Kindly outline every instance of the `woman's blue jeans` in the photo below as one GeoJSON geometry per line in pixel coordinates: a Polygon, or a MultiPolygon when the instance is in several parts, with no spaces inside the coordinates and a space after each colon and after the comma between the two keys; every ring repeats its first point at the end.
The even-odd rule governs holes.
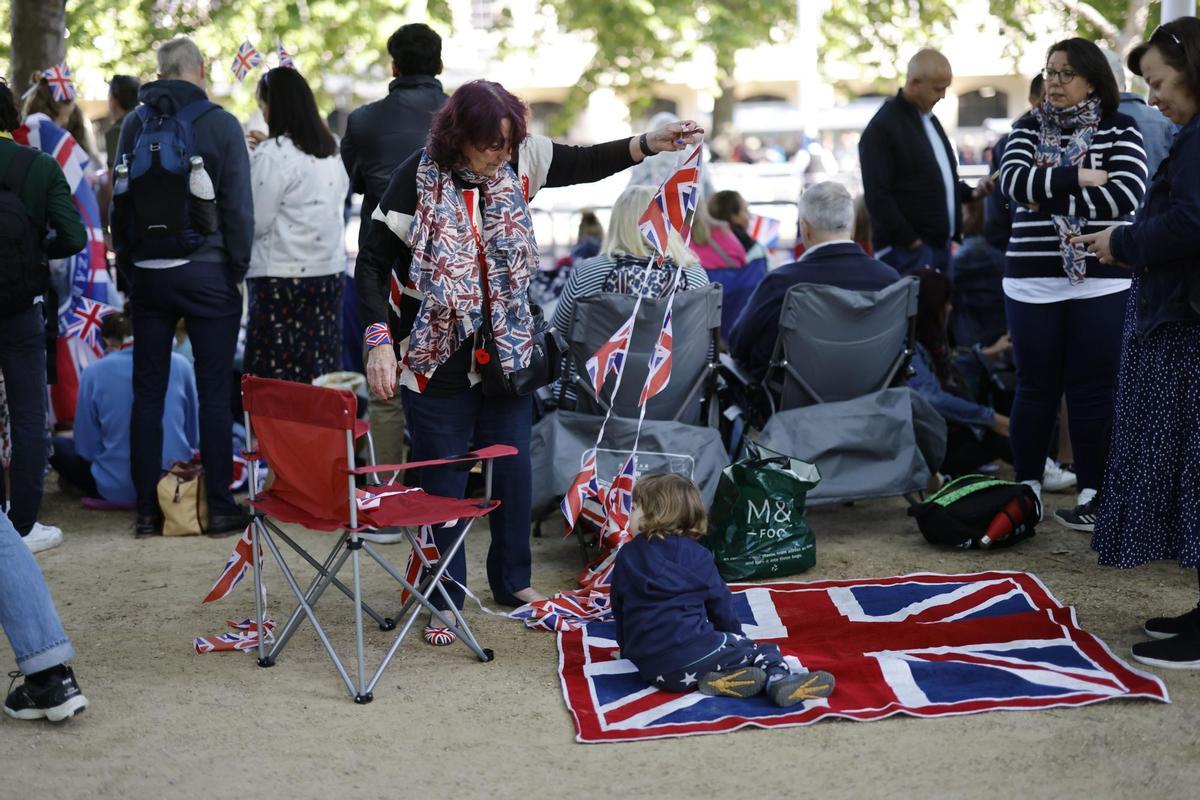
{"type": "Polygon", "coordinates": [[[18,669],[26,676],[69,661],[74,655],[74,650],[63,628],[47,585],[36,560],[6,515],[0,510],[0,622],[14,652],[18,669]]]}
{"type": "MultiPolygon", "coordinates": [[[[488,517],[492,541],[487,556],[487,577],[496,602],[519,605],[511,593],[530,587],[531,575],[530,533],[532,499],[530,445],[532,410],[531,397],[484,397],[478,386],[450,395],[425,395],[401,389],[405,419],[411,442],[410,461],[422,461],[453,456],[490,445],[503,444],[517,448],[518,455],[494,460],[493,497],[502,503],[488,517]]],[[[469,473],[457,466],[420,469],[416,478],[407,477],[407,482],[432,494],[455,498],[464,497],[469,473]]],[[[465,544],[451,561],[446,572],[466,586],[465,544]]],[[[446,551],[459,531],[457,526],[451,529],[434,528],[434,537],[440,551],[446,551]]],[[[463,592],[456,586],[446,587],[456,606],[461,607],[463,592]]],[[[445,604],[437,594],[433,605],[440,608],[445,604]]]]}

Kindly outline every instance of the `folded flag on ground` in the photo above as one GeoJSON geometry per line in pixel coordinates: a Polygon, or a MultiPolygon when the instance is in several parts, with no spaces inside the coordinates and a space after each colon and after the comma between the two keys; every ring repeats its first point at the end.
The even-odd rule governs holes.
{"type": "MultiPolygon", "coordinates": [[[[227,624],[232,630],[221,634],[194,638],[194,647],[197,654],[221,652],[246,651],[256,649],[259,643],[259,633],[256,621],[248,618],[240,621],[226,620],[227,624]]],[[[273,632],[276,624],[274,619],[265,619],[263,627],[265,632],[264,643],[274,642],[273,632]]]]}

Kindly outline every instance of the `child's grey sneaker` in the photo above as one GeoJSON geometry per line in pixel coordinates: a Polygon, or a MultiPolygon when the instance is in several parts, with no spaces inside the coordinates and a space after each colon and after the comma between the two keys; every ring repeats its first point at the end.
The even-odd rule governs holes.
{"type": "Polygon", "coordinates": [[[790,707],[806,701],[825,698],[831,695],[835,686],[835,679],[830,673],[822,671],[791,674],[771,684],[766,690],[768,696],[778,707],[790,707]]]}
{"type": "Polygon", "coordinates": [[[752,697],[762,692],[766,682],[766,671],[757,667],[747,666],[706,673],[698,683],[698,691],[703,695],[733,697],[743,699],[752,697]]]}

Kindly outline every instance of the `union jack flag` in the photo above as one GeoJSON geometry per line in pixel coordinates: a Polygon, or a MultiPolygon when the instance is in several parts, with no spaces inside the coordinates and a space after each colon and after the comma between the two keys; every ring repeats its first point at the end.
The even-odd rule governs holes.
{"type": "Polygon", "coordinates": [[[72,136],[42,113],[34,113],[26,117],[24,123],[12,132],[14,141],[34,148],[53,157],[62,169],[87,236],[87,245],[77,254],[50,262],[52,270],[69,274],[71,281],[70,295],[60,297],[58,350],[59,380],[50,390],[54,422],[69,423],[74,419],[80,372],[98,358],[98,354],[81,340],[66,336],[67,327],[74,321],[73,311],[79,298],[84,297],[112,306],[121,307],[122,301],[108,269],[98,201],[89,181],[85,178],[90,162],[85,150],[77,144],[72,136]]]}
{"type": "Polygon", "coordinates": [[[594,387],[596,400],[599,399],[605,380],[610,372],[619,374],[630,344],[635,322],[635,315],[631,315],[609,339],[596,352],[584,365],[594,387]]]}
{"type": "MultiPolygon", "coordinates": [[[[194,647],[197,654],[216,652],[247,651],[257,649],[259,641],[259,630],[256,621],[248,618],[241,621],[226,620],[227,625],[233,630],[217,635],[194,638],[194,647]]],[[[277,622],[272,619],[265,619],[263,625],[264,643],[274,642],[273,632],[277,622]]]]}
{"type": "Polygon", "coordinates": [[[87,297],[79,297],[71,312],[71,322],[67,325],[66,335],[77,338],[87,345],[97,356],[101,356],[104,350],[101,334],[101,328],[103,319],[118,311],[117,308],[92,300],[87,297]]]}
{"type": "MultiPolygon", "coordinates": [[[[432,533],[431,526],[421,526],[417,539],[417,545],[410,551],[405,571],[405,580],[411,585],[415,587],[425,566],[418,552],[424,557],[424,561],[431,565],[436,565],[440,558],[440,554],[432,533]]],[[[401,591],[400,601],[402,605],[407,602],[412,593],[407,587],[401,591]]]]}
{"type": "Polygon", "coordinates": [[[690,231],[690,223],[699,199],[701,182],[702,146],[698,144],[694,151],[674,173],[664,182],[639,220],[639,229],[658,253],[665,255],[669,233],[667,225],[673,228],[686,238],[690,231]]]}
{"type": "Polygon", "coordinates": [[[250,71],[262,63],[262,57],[248,39],[239,47],[231,66],[231,70],[239,82],[243,80],[250,71]]]}
{"type": "Polygon", "coordinates": [[[778,244],[782,224],[778,219],[751,214],[747,231],[753,239],[769,249],[775,248],[778,244]]]}
{"type": "Polygon", "coordinates": [[[607,491],[605,504],[606,516],[606,531],[611,532],[628,530],[632,512],[633,498],[632,492],[637,479],[636,470],[636,452],[631,452],[607,491]]]}
{"type": "Polygon", "coordinates": [[[42,71],[41,75],[46,78],[54,100],[60,103],[74,100],[77,95],[70,68],[64,63],[60,63],[42,71]]]}
{"type": "Polygon", "coordinates": [[[278,63],[280,67],[290,68],[295,69],[296,67],[293,59],[290,53],[285,48],[281,42],[277,42],[278,63]]]}
{"type": "Polygon", "coordinates": [[[252,525],[248,525],[238,541],[225,566],[213,587],[202,602],[207,603],[222,599],[230,593],[242,579],[246,573],[253,569],[252,544],[252,525]]]}
{"type": "Polygon", "coordinates": [[[664,390],[669,383],[672,363],[673,342],[672,327],[672,309],[674,296],[673,292],[668,301],[666,314],[650,360],[648,375],[639,399],[639,405],[644,407],[648,400],[664,390]]]}
{"type": "Polygon", "coordinates": [[[793,670],[828,670],[837,677],[837,690],[829,698],[782,709],[760,696],[743,700],[659,691],[639,677],[635,664],[620,658],[614,622],[592,622],[559,635],[560,672],[565,694],[581,742],[621,741],[729,731],[747,726],[780,727],[812,724],[827,717],[869,721],[899,713],[923,717],[976,713],[992,710],[1032,710],[1083,705],[1121,697],[1139,697],[1167,702],[1166,689],[1158,679],[1127,667],[1096,637],[1079,628],[1073,610],[1061,605],[1033,575],[1016,572],[991,572],[971,575],[913,575],[884,579],[799,582],[733,587],[734,608],[746,637],[778,643],[793,670]]]}
{"type": "Polygon", "coordinates": [[[561,504],[562,512],[566,521],[566,531],[571,532],[587,501],[590,497],[599,497],[599,489],[596,471],[596,452],[593,448],[587,452],[581,469],[567,491],[561,504]]]}
{"type": "Polygon", "coordinates": [[[668,224],[664,212],[661,193],[654,196],[646,210],[639,219],[639,230],[659,255],[665,255],[669,234],[668,224]]]}

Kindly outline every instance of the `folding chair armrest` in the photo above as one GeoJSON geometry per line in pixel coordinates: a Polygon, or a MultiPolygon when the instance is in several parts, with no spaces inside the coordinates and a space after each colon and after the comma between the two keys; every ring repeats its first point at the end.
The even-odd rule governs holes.
{"type": "Polygon", "coordinates": [[[516,455],[519,450],[507,445],[492,445],[481,449],[449,458],[391,464],[358,467],[347,472],[357,475],[366,475],[381,472],[391,472],[429,466],[439,466],[456,463],[463,464],[469,464],[479,461],[486,461],[501,457],[516,455]]]}

